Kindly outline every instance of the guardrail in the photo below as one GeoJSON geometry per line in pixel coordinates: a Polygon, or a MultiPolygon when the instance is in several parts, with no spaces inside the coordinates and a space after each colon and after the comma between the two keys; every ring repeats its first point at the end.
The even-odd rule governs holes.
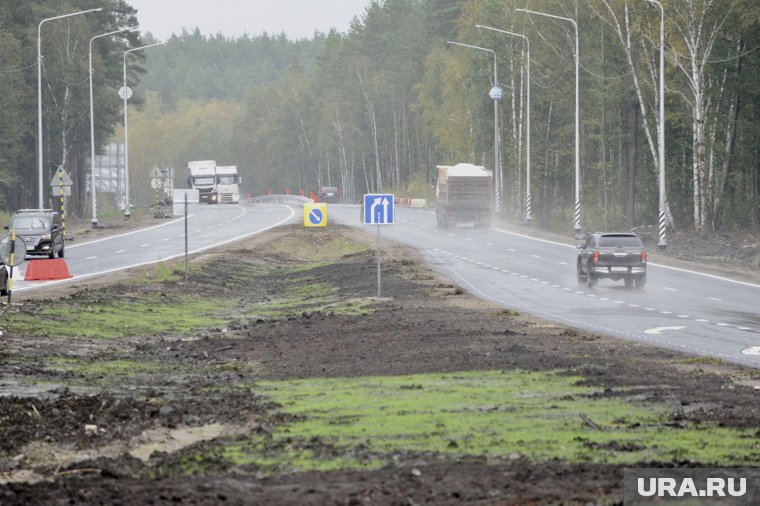
{"type": "Polygon", "coordinates": [[[308,203],[313,203],[313,200],[309,198],[296,195],[269,195],[265,196],[260,196],[247,199],[247,203],[252,204],[265,204],[269,203],[291,205],[302,205],[308,203]]]}

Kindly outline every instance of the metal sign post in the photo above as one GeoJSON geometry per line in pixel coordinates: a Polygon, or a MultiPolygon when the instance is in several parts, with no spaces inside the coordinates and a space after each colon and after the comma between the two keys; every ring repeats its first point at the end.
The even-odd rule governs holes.
{"type": "Polygon", "coordinates": [[[184,224],[185,232],[184,236],[185,240],[185,271],[184,278],[186,282],[188,279],[189,262],[188,261],[188,196],[185,192],[184,199],[184,224]]]}
{"type": "Polygon", "coordinates": [[[381,225],[393,225],[395,213],[394,208],[394,196],[391,194],[364,194],[363,212],[362,213],[364,225],[377,225],[377,243],[376,247],[377,269],[377,297],[380,298],[382,293],[381,266],[381,225]]]}

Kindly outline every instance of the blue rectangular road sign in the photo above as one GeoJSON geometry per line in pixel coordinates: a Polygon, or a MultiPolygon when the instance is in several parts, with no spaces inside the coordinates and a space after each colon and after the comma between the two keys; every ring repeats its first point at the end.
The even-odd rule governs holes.
{"type": "Polygon", "coordinates": [[[391,194],[364,194],[363,213],[364,225],[390,225],[394,224],[394,196],[391,194]]]}

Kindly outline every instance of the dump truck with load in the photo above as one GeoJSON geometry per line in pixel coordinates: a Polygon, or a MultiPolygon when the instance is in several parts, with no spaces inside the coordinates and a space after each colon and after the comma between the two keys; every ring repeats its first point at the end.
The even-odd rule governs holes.
{"type": "Polygon", "coordinates": [[[438,175],[436,181],[436,220],[438,228],[447,228],[452,225],[472,224],[476,227],[490,228],[492,215],[493,173],[483,167],[465,163],[461,163],[453,166],[438,166],[438,175]]]}

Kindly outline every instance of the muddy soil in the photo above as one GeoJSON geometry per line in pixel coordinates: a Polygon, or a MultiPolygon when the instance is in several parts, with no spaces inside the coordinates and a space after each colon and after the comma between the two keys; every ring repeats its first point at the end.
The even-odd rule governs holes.
{"type": "MultiPolygon", "coordinates": [[[[373,251],[352,254],[305,271],[292,268],[305,263],[300,251],[278,247],[280,241],[298,236],[307,251],[344,238],[371,243],[371,238],[344,226],[314,232],[293,225],[250,240],[234,251],[197,258],[190,279],[126,285],[123,277],[71,285],[58,300],[19,295],[13,307],[0,309],[0,317],[18,311],[32,314],[49,304],[78,309],[109,303],[126,303],[157,292],[168,299],[190,293],[242,303],[277,300],[287,281],[307,276],[314,282],[325,281],[338,288],[337,298],[369,304],[373,312],[360,315],[305,308],[283,317],[239,315],[220,325],[181,335],[166,333],[103,340],[5,333],[0,339],[0,504],[198,504],[608,504],[622,501],[622,465],[570,464],[559,461],[532,463],[516,454],[513,461],[492,466],[475,458],[445,463],[418,455],[399,455],[397,465],[374,471],[333,471],[270,476],[220,463],[201,476],[188,477],[178,470],[185,452],[254,433],[266,434],[289,417],[271,414],[277,406],[256,391],[257,380],[314,377],[343,377],[480,370],[565,370],[602,389],[600,396],[627,397],[633,388],[638,399],[669,405],[674,421],[703,421],[736,428],[760,428],[757,394],[760,378],[756,371],[718,362],[691,360],[679,353],[584,332],[537,319],[477,299],[431,269],[416,253],[398,245],[384,246],[383,290],[388,299],[373,300],[375,260],[373,251]],[[87,373],[66,366],[68,360],[114,363],[121,361],[161,364],[160,369],[136,368],[123,375],[87,373]],[[251,282],[241,283],[241,272],[267,267],[251,282]]],[[[659,466],[692,466],[688,461],[644,463],[659,466]]]]}

